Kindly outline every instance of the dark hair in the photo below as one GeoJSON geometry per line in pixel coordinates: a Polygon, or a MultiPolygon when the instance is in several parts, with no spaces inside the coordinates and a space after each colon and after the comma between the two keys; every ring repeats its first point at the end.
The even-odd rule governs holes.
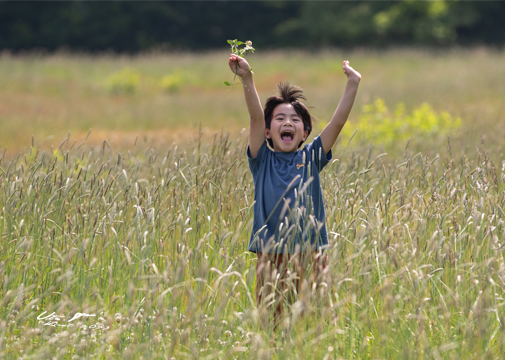
{"type": "MultiPolygon", "coordinates": [[[[279,95],[269,97],[266,102],[264,110],[265,125],[267,129],[270,129],[273,112],[276,107],[281,104],[291,104],[298,115],[301,116],[304,126],[304,131],[307,131],[309,136],[312,129],[312,117],[307,108],[300,100],[306,100],[306,99],[301,88],[294,86],[288,82],[282,82],[278,84],[279,95]]],[[[273,142],[271,138],[266,140],[273,149],[273,142]]],[[[302,145],[304,141],[301,141],[298,147],[302,145]]]]}

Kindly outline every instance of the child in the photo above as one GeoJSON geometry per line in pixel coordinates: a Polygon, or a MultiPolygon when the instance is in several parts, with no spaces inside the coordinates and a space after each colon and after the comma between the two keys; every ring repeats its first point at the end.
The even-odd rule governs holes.
{"type": "MultiPolygon", "coordinates": [[[[250,116],[249,139],[247,153],[255,187],[254,222],[248,250],[257,254],[257,274],[256,297],[259,306],[267,292],[263,285],[277,283],[276,279],[284,280],[285,285],[298,292],[305,272],[304,262],[312,261],[316,266],[316,272],[326,267],[327,255],[322,256],[321,251],[329,247],[326,226],[323,200],[319,177],[319,173],[332,158],[331,150],[350,113],[356,96],[361,75],[350,66],[348,61],[343,61],[343,71],[347,76],[347,82],[343,96],[331,120],[320,134],[309,144],[299,149],[312,130],[312,119],[307,108],[300,100],[305,100],[301,90],[287,83],[279,84],[279,96],[273,96],[268,99],[263,110],[254,83],[251,68],[246,60],[239,56],[232,54],[229,58],[230,70],[241,78],[246,102],[250,116]],[[294,270],[291,274],[288,270],[288,262],[294,264],[294,270]],[[289,275],[293,281],[289,285],[285,277],[289,275]],[[309,258],[304,254],[312,254],[309,258]]],[[[280,312],[279,302],[276,311],[280,312]]]]}

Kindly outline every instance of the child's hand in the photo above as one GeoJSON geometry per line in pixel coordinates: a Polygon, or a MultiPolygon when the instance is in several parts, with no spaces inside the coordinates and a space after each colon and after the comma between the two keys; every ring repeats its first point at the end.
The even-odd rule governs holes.
{"type": "Polygon", "coordinates": [[[346,74],[348,79],[349,80],[353,80],[359,82],[361,78],[361,74],[355,70],[349,65],[349,61],[345,60],[347,61],[343,61],[343,66],[342,66],[344,74],[346,74]]]}
{"type": "Polygon", "coordinates": [[[237,55],[233,54],[231,54],[229,60],[229,65],[232,72],[242,78],[246,75],[251,72],[251,68],[247,61],[243,58],[237,55]]]}

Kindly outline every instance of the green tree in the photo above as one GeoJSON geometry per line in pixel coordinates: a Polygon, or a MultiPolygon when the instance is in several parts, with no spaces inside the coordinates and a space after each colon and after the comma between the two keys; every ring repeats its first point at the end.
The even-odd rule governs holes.
{"type": "Polygon", "coordinates": [[[444,0],[422,1],[407,0],[399,1],[215,1],[177,1],[139,2],[125,1],[103,2],[71,1],[64,2],[34,1],[17,2],[0,0],[0,49],[22,50],[43,49],[51,51],[64,47],[72,50],[133,52],[146,50],[161,46],[170,49],[201,49],[224,48],[223,40],[235,38],[250,39],[260,48],[346,46],[383,46],[401,44],[417,45],[480,44],[505,44],[505,29],[502,24],[505,17],[505,1],[450,1],[444,0]]]}
{"type": "MultiPolygon", "coordinates": [[[[500,15],[505,16],[505,3],[495,3],[448,1],[443,0],[427,1],[404,0],[400,1],[373,2],[365,1],[343,2],[303,2],[298,17],[287,20],[281,23],[276,27],[275,32],[278,36],[287,38],[296,33],[300,45],[317,47],[330,45],[337,46],[402,44],[432,45],[443,44],[451,44],[464,41],[471,35],[464,29],[473,28],[477,30],[483,28],[481,13],[486,14],[488,19],[497,19],[500,15]],[[492,8],[494,15],[489,14],[492,8]],[[465,34],[464,38],[460,38],[461,34],[465,34]]],[[[481,36],[484,41],[499,43],[504,43],[503,30],[498,31],[502,36],[492,36],[490,28],[486,31],[480,30],[481,36]]],[[[495,20],[494,25],[496,30],[501,29],[495,20]]]]}

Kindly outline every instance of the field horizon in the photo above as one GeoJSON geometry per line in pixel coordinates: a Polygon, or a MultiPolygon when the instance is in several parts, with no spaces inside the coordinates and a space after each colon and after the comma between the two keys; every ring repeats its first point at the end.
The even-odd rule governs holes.
{"type": "MultiPolygon", "coordinates": [[[[101,146],[105,138],[114,148],[131,147],[137,137],[157,147],[168,148],[175,142],[179,147],[200,137],[209,144],[215,133],[228,132],[236,137],[249,124],[240,82],[230,88],[222,83],[233,79],[227,65],[227,51],[202,53],[154,53],[131,56],[64,54],[19,56],[4,54],[0,55],[0,148],[11,156],[32,146],[32,137],[36,147],[46,149],[58,147],[68,134],[80,143],[92,128],[87,140],[88,145],[101,146]]],[[[342,93],[345,80],[340,68],[342,59],[347,59],[364,77],[347,127],[352,127],[362,116],[364,107],[379,98],[392,110],[401,102],[409,109],[428,103],[438,112],[444,111],[462,119],[461,132],[450,134],[454,145],[479,144],[481,135],[495,143],[505,134],[505,127],[500,119],[505,109],[502,100],[505,91],[502,79],[505,75],[505,52],[486,48],[469,49],[431,50],[424,49],[360,50],[330,50],[313,53],[295,50],[261,53],[261,49],[247,57],[254,68],[256,84],[262,101],[274,93],[278,82],[287,80],[304,88],[312,114],[318,119],[313,135],[317,134],[332,114],[342,93]]]]}

